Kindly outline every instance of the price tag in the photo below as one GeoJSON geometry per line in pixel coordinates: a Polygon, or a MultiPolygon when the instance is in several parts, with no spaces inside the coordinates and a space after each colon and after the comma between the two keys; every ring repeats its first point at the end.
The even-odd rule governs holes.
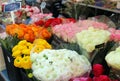
{"type": "Polygon", "coordinates": [[[15,16],[14,11],[19,10],[21,7],[21,3],[19,2],[15,2],[7,4],[4,6],[4,12],[10,12],[11,13],[11,17],[14,25],[15,21],[15,16]]]}
{"type": "Polygon", "coordinates": [[[43,10],[46,6],[46,2],[42,2],[40,6],[43,10]]]}
{"type": "Polygon", "coordinates": [[[21,3],[20,2],[16,2],[14,3],[6,4],[4,7],[4,12],[9,12],[13,11],[18,10],[21,8],[21,3]]]}
{"type": "Polygon", "coordinates": [[[46,6],[46,2],[42,2],[40,6],[41,10],[41,13],[43,13],[43,10],[46,6]]]}

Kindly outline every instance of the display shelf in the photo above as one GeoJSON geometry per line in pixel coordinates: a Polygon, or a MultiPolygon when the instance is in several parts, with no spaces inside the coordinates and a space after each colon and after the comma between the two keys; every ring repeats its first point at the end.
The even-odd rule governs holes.
{"type": "Polygon", "coordinates": [[[87,4],[81,3],[80,4],[80,5],[85,6],[87,6],[93,8],[99,9],[112,12],[120,14],[120,10],[116,10],[107,8],[96,6],[87,4]]]}

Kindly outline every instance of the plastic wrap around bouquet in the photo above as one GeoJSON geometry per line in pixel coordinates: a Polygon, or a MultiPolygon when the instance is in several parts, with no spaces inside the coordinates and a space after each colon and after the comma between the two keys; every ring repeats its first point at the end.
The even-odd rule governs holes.
{"type": "MultiPolygon", "coordinates": [[[[94,54],[96,57],[96,54],[102,50],[104,51],[100,53],[100,55],[104,55],[102,53],[106,54],[108,52],[112,45],[110,41],[110,44],[109,42],[111,38],[111,33],[113,30],[111,31],[108,26],[109,25],[107,25],[103,23],[90,20],[83,20],[79,21],[75,23],[72,22],[70,23],[63,24],[57,25],[54,27],[52,29],[53,34],[57,36],[57,37],[61,39],[65,42],[70,43],[68,44],[74,43],[78,44],[80,48],[83,48],[83,50],[84,50],[89,53],[81,53],[88,57],[92,62],[94,58],[94,54]],[[107,49],[105,52],[106,47],[107,45],[107,49]]],[[[58,43],[57,41],[56,43],[58,43]]]]}
{"type": "Polygon", "coordinates": [[[120,54],[120,47],[117,48],[113,51],[112,51],[106,55],[105,59],[108,65],[111,69],[110,74],[113,78],[114,75],[114,77],[119,79],[120,81],[120,58],[119,60],[120,54]]]}
{"type": "Polygon", "coordinates": [[[87,72],[89,76],[89,74],[91,70],[91,65],[85,56],[81,55],[80,56],[77,52],[70,50],[64,49],[54,50],[48,49],[46,49],[41,52],[37,53],[31,53],[30,58],[31,56],[32,66],[33,74],[38,80],[45,81],[68,81],[72,78],[82,76],[86,74],[87,72]]]}

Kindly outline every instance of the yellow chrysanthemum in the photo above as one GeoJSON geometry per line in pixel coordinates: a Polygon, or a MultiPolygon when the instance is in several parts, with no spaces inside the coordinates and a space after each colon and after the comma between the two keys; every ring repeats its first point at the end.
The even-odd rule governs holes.
{"type": "Polygon", "coordinates": [[[22,60],[21,65],[23,69],[30,69],[31,67],[31,65],[30,56],[24,56],[22,60]]]}
{"type": "Polygon", "coordinates": [[[14,61],[14,66],[17,67],[21,68],[21,65],[22,57],[18,56],[20,57],[16,57],[16,59],[14,61]]]}

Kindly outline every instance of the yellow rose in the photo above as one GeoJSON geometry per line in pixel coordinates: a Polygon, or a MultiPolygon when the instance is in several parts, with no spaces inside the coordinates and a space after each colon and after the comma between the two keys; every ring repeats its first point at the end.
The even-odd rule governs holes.
{"type": "Polygon", "coordinates": [[[45,48],[50,49],[53,47],[48,43],[46,43],[45,48]]]}
{"type": "Polygon", "coordinates": [[[46,41],[43,39],[35,39],[33,43],[34,44],[41,44],[41,41],[46,41]]]}
{"type": "Polygon", "coordinates": [[[21,54],[22,54],[20,50],[17,50],[13,52],[12,55],[12,56],[16,58],[17,56],[21,56],[21,54]]]}
{"type": "Polygon", "coordinates": [[[30,69],[31,67],[31,65],[30,56],[24,56],[21,63],[22,68],[26,69],[30,69]]]}
{"type": "Polygon", "coordinates": [[[20,45],[26,45],[27,41],[26,40],[22,40],[17,44],[20,45]]]}
{"type": "Polygon", "coordinates": [[[18,45],[16,45],[12,48],[12,52],[16,51],[18,49],[18,45]]]}
{"type": "Polygon", "coordinates": [[[19,56],[15,58],[17,59],[14,60],[14,66],[17,67],[21,68],[21,65],[22,57],[19,56]]]}
{"type": "Polygon", "coordinates": [[[22,54],[26,55],[30,55],[30,49],[24,49],[23,51],[22,49],[22,54]]]}
{"type": "Polygon", "coordinates": [[[42,45],[34,45],[36,46],[32,49],[34,49],[33,52],[37,52],[38,53],[44,50],[46,48],[42,45]]]}
{"type": "Polygon", "coordinates": [[[18,45],[18,49],[22,51],[22,50],[27,49],[27,46],[25,45],[18,45]]]}

